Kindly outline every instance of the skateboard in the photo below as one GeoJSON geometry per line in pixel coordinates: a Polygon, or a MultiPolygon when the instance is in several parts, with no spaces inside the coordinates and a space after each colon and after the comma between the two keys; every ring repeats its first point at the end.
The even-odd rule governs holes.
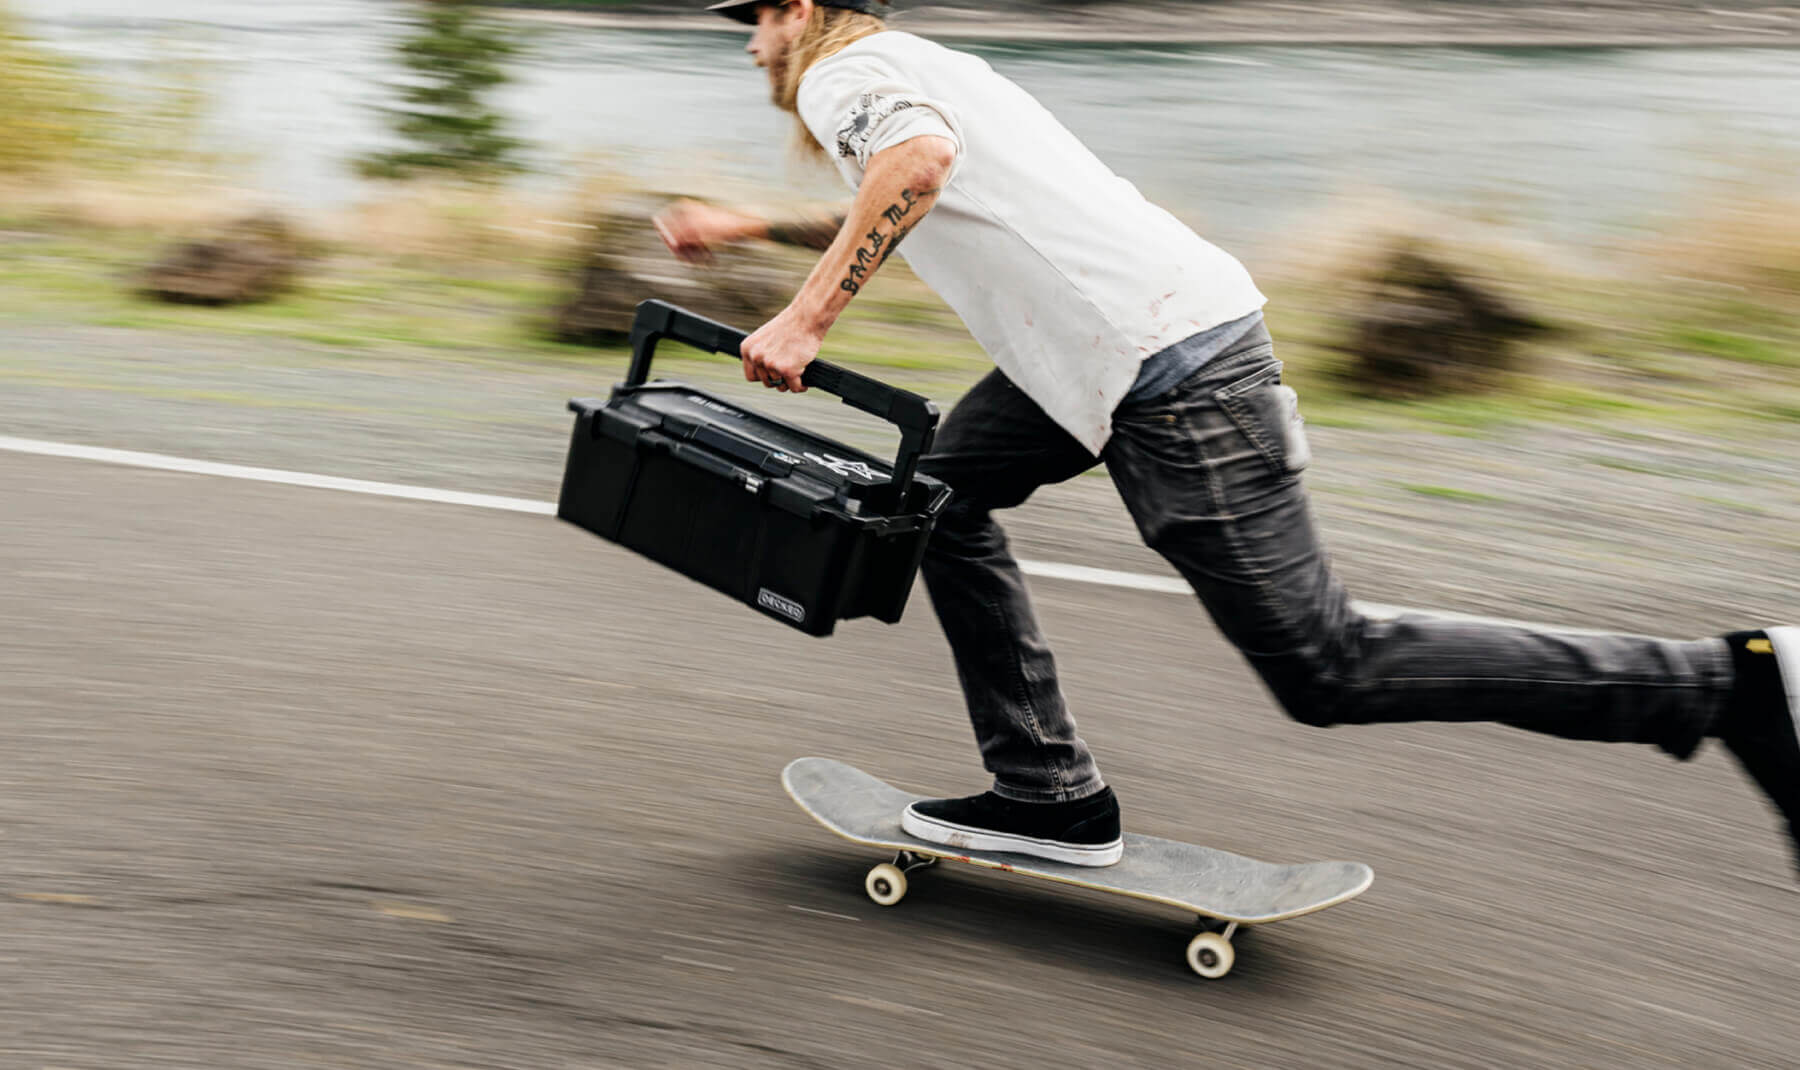
{"type": "Polygon", "coordinates": [[[889,908],[906,897],[909,875],[947,860],[1159,903],[1197,914],[1202,930],[1187,943],[1187,964],[1203,978],[1218,979],[1230,972],[1236,959],[1231,940],[1238,928],[1300,917],[1354,899],[1371,885],[1374,873],[1367,865],[1351,862],[1323,862],[1289,865],[1272,864],[1210,848],[1126,832],[1122,861],[1109,867],[1081,867],[1005,852],[976,852],[921,840],[902,831],[899,816],[907,805],[924,797],[898,789],[848,764],[812,756],[792,761],[782,773],[783,786],[798,805],[827,829],[852,842],[897,852],[893,861],[877,864],[867,874],[864,888],[872,901],[889,908]]]}

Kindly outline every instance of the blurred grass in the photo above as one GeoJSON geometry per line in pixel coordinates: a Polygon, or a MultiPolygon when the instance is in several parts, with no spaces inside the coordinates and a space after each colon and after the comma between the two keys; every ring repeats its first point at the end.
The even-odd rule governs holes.
{"type": "Polygon", "coordinates": [[[1672,344],[1679,350],[1704,354],[1735,361],[1784,367],[1800,367],[1800,350],[1781,345],[1781,340],[1694,325],[1677,325],[1672,332],[1672,344]]]}
{"type": "Polygon", "coordinates": [[[1466,504],[1489,504],[1505,502],[1504,498],[1492,494],[1447,486],[1403,483],[1396,485],[1401,489],[1417,495],[1466,504]]]}
{"type": "MultiPolygon", "coordinates": [[[[1345,389],[1355,301],[1353,280],[1301,274],[1268,279],[1270,325],[1311,424],[1327,427],[1414,429],[1476,437],[1531,423],[1754,429],[1755,420],[1795,421],[1800,412],[1800,299],[1776,291],[1755,295],[1652,279],[1638,281],[1546,274],[1530,282],[1540,306],[1562,329],[1553,339],[1530,345],[1528,367],[1495,393],[1406,401],[1369,400],[1345,389]]],[[[403,352],[441,360],[565,362],[623,366],[624,351],[562,344],[546,337],[551,310],[568,295],[567,250],[549,236],[503,229],[483,246],[373,248],[348,235],[326,240],[295,291],[272,302],[227,309],[144,302],[132,292],[132,279],[168,238],[171,228],[146,222],[100,225],[57,215],[0,211],[0,325],[85,325],[289,340],[309,344],[326,360],[403,352]]],[[[992,367],[948,309],[896,261],[833,331],[826,353],[947,401],[992,367]]]]}

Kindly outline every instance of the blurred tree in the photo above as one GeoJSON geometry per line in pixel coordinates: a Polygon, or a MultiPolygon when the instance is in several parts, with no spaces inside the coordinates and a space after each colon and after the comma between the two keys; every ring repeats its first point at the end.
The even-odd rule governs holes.
{"type": "Polygon", "coordinates": [[[503,64],[521,51],[518,37],[478,14],[468,0],[419,0],[411,33],[399,46],[400,60],[411,76],[393,86],[402,104],[384,109],[397,133],[411,144],[403,149],[366,155],[356,160],[359,171],[368,177],[400,179],[427,173],[450,173],[484,180],[522,169],[515,157],[523,143],[503,133],[505,119],[486,102],[489,93],[510,80],[503,64]]]}

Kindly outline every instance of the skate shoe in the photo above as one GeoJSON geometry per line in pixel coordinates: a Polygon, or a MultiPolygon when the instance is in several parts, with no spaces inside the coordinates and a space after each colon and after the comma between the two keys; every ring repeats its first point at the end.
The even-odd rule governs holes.
{"type": "Polygon", "coordinates": [[[1078,866],[1100,867],[1115,864],[1122,856],[1119,807],[1110,786],[1090,798],[1058,803],[1032,803],[1010,800],[991,792],[963,798],[922,800],[907,807],[901,818],[902,829],[911,835],[930,842],[977,851],[1011,852],[1078,866]]]}

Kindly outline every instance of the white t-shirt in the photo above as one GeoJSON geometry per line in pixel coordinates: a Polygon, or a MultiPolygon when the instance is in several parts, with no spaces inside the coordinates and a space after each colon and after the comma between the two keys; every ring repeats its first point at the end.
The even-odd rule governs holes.
{"type": "Polygon", "coordinates": [[[1144,359],[1196,333],[1251,314],[1266,302],[1239,261],[1204,240],[1113,172],[1029,94],[976,57],[904,32],[884,31],[860,40],[808,69],[798,93],[799,115],[855,190],[873,154],[921,135],[944,136],[959,145],[958,159],[937,204],[899,248],[916,273],[946,300],[1007,377],[1096,455],[1111,435],[1111,413],[1133,385],[1144,359]]]}

